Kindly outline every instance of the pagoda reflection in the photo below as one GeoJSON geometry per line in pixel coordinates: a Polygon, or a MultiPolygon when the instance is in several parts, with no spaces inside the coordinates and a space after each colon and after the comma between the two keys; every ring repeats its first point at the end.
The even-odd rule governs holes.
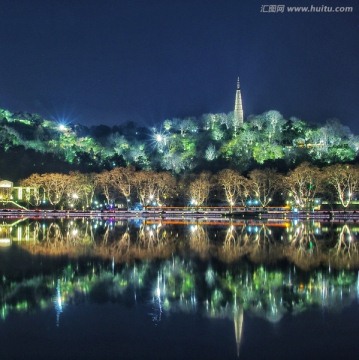
{"type": "Polygon", "coordinates": [[[177,224],[141,220],[131,221],[84,219],[43,220],[37,219],[4,219],[0,226],[0,238],[9,250],[14,246],[24,252],[29,257],[36,255],[38,260],[51,262],[51,266],[29,268],[22,277],[14,276],[11,266],[0,262],[0,312],[3,319],[13,312],[39,311],[43,309],[54,309],[56,326],[61,326],[61,316],[72,303],[93,303],[110,301],[115,303],[136,304],[141,303],[148,308],[148,314],[155,323],[163,321],[163,314],[167,312],[200,312],[203,316],[232,320],[236,344],[236,352],[239,357],[247,313],[277,323],[286,314],[294,315],[318,306],[334,312],[358,299],[359,286],[358,277],[359,262],[358,229],[357,223],[286,222],[236,221],[232,220],[217,224],[196,221],[177,224]]]}

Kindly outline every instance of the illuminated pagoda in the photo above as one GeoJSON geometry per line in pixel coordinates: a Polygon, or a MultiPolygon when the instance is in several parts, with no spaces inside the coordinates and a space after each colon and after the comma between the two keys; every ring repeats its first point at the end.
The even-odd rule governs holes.
{"type": "Polygon", "coordinates": [[[239,127],[244,124],[243,123],[244,119],[243,114],[243,110],[241,94],[239,79],[239,77],[238,76],[237,83],[237,87],[235,99],[234,116],[234,123],[239,127]]]}

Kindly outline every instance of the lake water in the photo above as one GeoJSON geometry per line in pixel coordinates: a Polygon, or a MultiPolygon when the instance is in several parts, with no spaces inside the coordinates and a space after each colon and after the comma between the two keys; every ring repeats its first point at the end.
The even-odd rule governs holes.
{"type": "Polygon", "coordinates": [[[359,348],[359,276],[359,224],[353,223],[241,220],[140,220],[120,221],[112,219],[17,219],[7,218],[0,221],[0,359],[289,359],[321,359],[354,358],[359,348]]]}

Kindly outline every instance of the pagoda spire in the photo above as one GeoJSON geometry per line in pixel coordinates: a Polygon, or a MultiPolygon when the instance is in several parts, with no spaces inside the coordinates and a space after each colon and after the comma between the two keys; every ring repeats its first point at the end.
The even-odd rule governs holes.
{"type": "Polygon", "coordinates": [[[242,125],[244,120],[242,102],[240,86],[239,78],[238,76],[237,83],[237,87],[235,99],[234,116],[234,121],[236,126],[238,127],[242,125]]]}

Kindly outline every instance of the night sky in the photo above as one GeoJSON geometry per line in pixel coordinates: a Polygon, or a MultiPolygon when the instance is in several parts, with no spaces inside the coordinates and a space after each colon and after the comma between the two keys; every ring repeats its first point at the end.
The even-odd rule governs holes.
{"type": "Polygon", "coordinates": [[[338,118],[359,135],[359,0],[349,0],[141,0],[0,0],[0,107],[14,111],[36,112],[46,117],[74,123],[115,125],[131,120],[144,124],[154,124],[173,117],[197,116],[203,113],[229,112],[233,110],[237,75],[240,77],[245,117],[274,109],[279,111],[286,117],[295,116],[311,122],[321,123],[330,118],[338,118]],[[341,14],[325,13],[264,13],[260,11],[264,4],[304,6],[308,5],[353,6],[354,12],[341,14]]]}

